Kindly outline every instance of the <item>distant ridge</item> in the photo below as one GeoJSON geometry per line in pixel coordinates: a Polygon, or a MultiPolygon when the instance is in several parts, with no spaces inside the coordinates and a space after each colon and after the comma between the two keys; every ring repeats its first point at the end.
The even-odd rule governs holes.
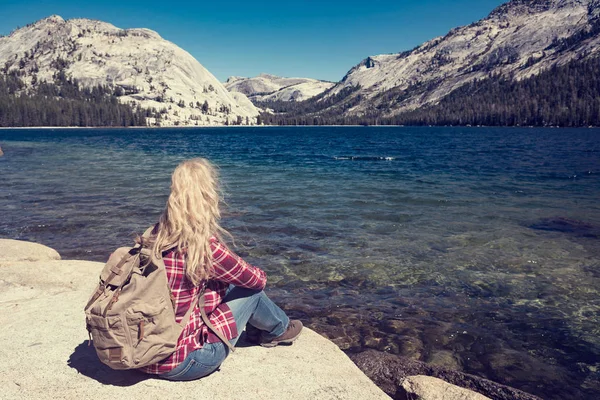
{"type": "Polygon", "coordinates": [[[225,84],[225,87],[232,92],[241,92],[254,102],[277,101],[299,101],[306,100],[315,96],[334,86],[336,83],[307,78],[288,78],[267,74],[261,74],[256,77],[251,78],[237,77],[230,77],[225,84]]]}

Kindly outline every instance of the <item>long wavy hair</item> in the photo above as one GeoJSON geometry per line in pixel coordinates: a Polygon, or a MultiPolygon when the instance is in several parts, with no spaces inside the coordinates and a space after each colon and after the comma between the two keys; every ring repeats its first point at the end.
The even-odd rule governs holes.
{"type": "Polygon", "coordinates": [[[210,240],[212,236],[222,240],[222,234],[231,235],[220,226],[221,215],[220,210],[221,194],[217,170],[208,160],[201,158],[196,158],[185,161],[178,165],[172,175],[171,190],[164,210],[160,218],[153,242],[152,249],[155,255],[159,255],[164,251],[175,249],[185,255],[186,264],[185,271],[187,278],[197,287],[204,279],[209,279],[211,274],[213,261],[210,240]]]}

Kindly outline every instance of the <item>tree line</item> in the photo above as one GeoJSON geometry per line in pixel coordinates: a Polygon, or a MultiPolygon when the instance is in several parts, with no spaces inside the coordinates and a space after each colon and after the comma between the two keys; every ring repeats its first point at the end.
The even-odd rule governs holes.
{"type": "Polygon", "coordinates": [[[56,74],[54,83],[42,82],[33,89],[25,90],[25,84],[17,74],[0,75],[0,127],[67,126],[87,127],[94,126],[146,126],[146,117],[153,115],[153,111],[148,111],[132,105],[120,103],[113,88],[101,85],[90,87],[82,87],[76,80],[68,79],[61,70],[56,74]]]}
{"type": "MultiPolygon", "coordinates": [[[[364,100],[358,92],[360,86],[348,87],[333,95],[330,90],[302,102],[255,102],[258,107],[272,111],[260,113],[258,123],[269,125],[477,125],[496,126],[560,126],[567,127],[600,126],[600,58],[588,58],[557,66],[525,79],[517,80],[512,76],[493,75],[466,84],[444,97],[440,102],[390,116],[397,105],[414,95],[427,93],[436,82],[418,83],[404,90],[394,89],[379,94],[379,108],[374,107],[362,115],[347,115],[346,112],[364,100]]],[[[161,117],[155,110],[145,110],[132,104],[121,104],[118,99],[123,89],[100,85],[85,88],[76,80],[67,77],[63,69],[59,69],[51,82],[35,82],[33,88],[27,89],[18,70],[6,71],[0,75],[0,127],[39,126],[145,126],[147,117],[161,117]]],[[[195,106],[208,112],[208,103],[195,106]]]]}

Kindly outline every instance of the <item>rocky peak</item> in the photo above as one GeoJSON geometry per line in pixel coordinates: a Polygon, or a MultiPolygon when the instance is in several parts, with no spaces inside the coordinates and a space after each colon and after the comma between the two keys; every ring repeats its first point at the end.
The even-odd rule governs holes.
{"type": "Polygon", "coordinates": [[[238,76],[231,76],[226,80],[226,84],[230,84],[241,80],[247,79],[249,78],[238,76]]]}
{"type": "Polygon", "coordinates": [[[550,10],[576,6],[584,6],[596,0],[513,0],[501,5],[491,12],[490,17],[504,16],[508,14],[528,14],[541,12],[550,10]]]}
{"type": "Polygon", "coordinates": [[[355,105],[344,113],[350,115],[377,113],[382,109],[392,115],[436,102],[470,81],[485,79],[493,74],[518,79],[523,79],[556,65],[561,65],[573,59],[600,55],[600,32],[595,22],[600,15],[600,0],[513,0],[495,9],[488,17],[469,25],[452,29],[445,36],[432,39],[411,50],[400,53],[370,56],[351,69],[340,83],[327,93],[326,97],[337,95],[350,86],[354,88],[347,102],[355,105]],[[389,98],[398,99],[393,104],[389,98]],[[351,100],[360,96],[361,101],[351,100]]]}
{"type": "Polygon", "coordinates": [[[97,20],[83,19],[65,20],[59,16],[53,15],[22,28],[16,30],[7,37],[0,37],[0,67],[3,73],[17,74],[26,84],[25,92],[44,82],[55,82],[58,76],[75,79],[82,85],[90,87],[100,85],[114,88],[121,101],[162,112],[160,121],[150,121],[164,125],[217,125],[231,123],[252,123],[259,112],[242,95],[232,96],[215,77],[188,53],[149,29],[120,29],[109,23],[97,20]]]}
{"type": "Polygon", "coordinates": [[[38,21],[36,24],[51,23],[55,23],[53,24],[60,23],[64,23],[65,21],[61,16],[57,15],[51,15],[51,16],[44,18],[38,21]]]}

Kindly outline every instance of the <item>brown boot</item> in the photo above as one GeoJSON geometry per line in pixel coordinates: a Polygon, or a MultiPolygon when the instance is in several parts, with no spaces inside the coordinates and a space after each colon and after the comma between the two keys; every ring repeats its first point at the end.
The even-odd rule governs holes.
{"type": "Polygon", "coordinates": [[[285,332],[281,335],[272,339],[260,342],[260,345],[264,347],[274,347],[281,344],[286,345],[291,345],[299,336],[302,330],[303,326],[302,322],[298,320],[290,320],[287,328],[285,332]]]}

